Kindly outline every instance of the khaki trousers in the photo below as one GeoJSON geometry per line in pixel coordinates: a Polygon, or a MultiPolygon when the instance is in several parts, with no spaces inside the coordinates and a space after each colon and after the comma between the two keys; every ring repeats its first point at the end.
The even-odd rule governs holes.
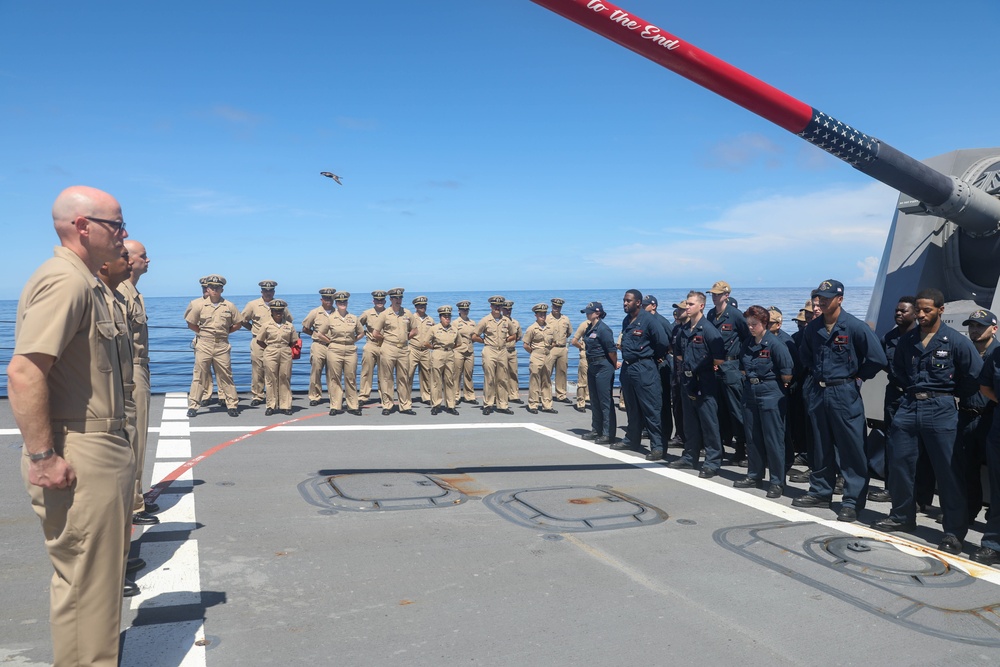
{"type": "Polygon", "coordinates": [[[484,378],[484,407],[493,407],[501,409],[508,409],[509,392],[507,388],[508,362],[506,349],[499,350],[484,345],[481,356],[484,378]]]}
{"type": "Polygon", "coordinates": [[[50,620],[55,665],[62,667],[92,666],[117,667],[125,562],[130,543],[132,504],[135,480],[134,456],[125,431],[112,433],[78,433],[54,435],[54,446],[74,469],[77,479],[71,488],[44,490],[28,482],[29,460],[22,455],[21,472],[34,510],[41,522],[46,548],[54,569],[50,586],[50,620]]]}
{"type": "Polygon", "coordinates": [[[282,342],[270,344],[262,352],[266,391],[266,406],[271,409],[286,410],[291,409],[292,401],[291,386],[292,352],[290,346],[282,342]]]}
{"type": "Polygon", "coordinates": [[[327,346],[326,363],[331,409],[342,410],[345,399],[348,410],[356,410],[359,406],[358,393],[356,384],[358,360],[356,345],[332,344],[327,346]]]}
{"type": "MultiPolygon", "coordinates": [[[[364,345],[362,354],[361,369],[359,392],[360,399],[367,401],[370,397],[372,391],[373,379],[376,369],[379,365],[379,358],[381,351],[381,347],[374,342],[369,340],[364,345]]],[[[382,383],[381,375],[379,375],[378,383],[381,388],[382,383]]]]}
{"type": "Polygon", "coordinates": [[[413,378],[410,372],[410,353],[407,344],[402,347],[389,343],[382,343],[379,364],[379,391],[383,409],[391,409],[393,405],[393,395],[394,387],[398,398],[400,411],[411,409],[411,388],[406,383],[407,377],[413,378]]]}
{"type": "Polygon", "coordinates": [[[133,512],[144,511],[145,502],[143,494],[142,480],[147,442],[150,404],[150,380],[148,360],[144,360],[144,362],[135,364],[133,368],[133,378],[135,383],[134,398],[136,406],[136,432],[134,446],[134,453],[136,470],[135,491],[133,502],[133,512]]]}
{"type": "Polygon", "coordinates": [[[263,400],[265,393],[265,380],[263,362],[263,349],[256,343],[256,332],[251,337],[250,347],[251,367],[251,396],[252,400],[263,400]]]}
{"type": "Polygon", "coordinates": [[[553,368],[555,373],[554,386],[555,399],[562,401],[567,398],[567,380],[568,358],[568,348],[565,346],[552,348],[550,354],[553,358],[553,368]]]}
{"type": "Polygon", "coordinates": [[[432,351],[427,349],[420,349],[412,345],[410,347],[410,364],[409,373],[407,379],[407,385],[412,393],[413,379],[419,368],[419,392],[421,401],[428,403],[432,401],[432,394],[434,382],[434,377],[432,355],[432,351]]]}
{"type": "Polygon", "coordinates": [[[433,370],[435,377],[432,385],[431,400],[433,406],[440,407],[454,408],[457,401],[457,360],[453,350],[440,349],[433,352],[433,370]]]}
{"type": "Polygon", "coordinates": [[[516,347],[507,349],[508,359],[508,391],[510,400],[519,399],[519,385],[518,376],[519,372],[518,365],[518,351],[516,347]]]}
{"type": "Polygon", "coordinates": [[[211,337],[199,337],[195,355],[193,379],[188,399],[189,408],[196,409],[200,406],[200,401],[205,392],[202,383],[206,377],[211,377],[211,370],[214,370],[220,393],[220,404],[224,399],[228,408],[236,408],[238,404],[238,398],[232,377],[231,364],[231,349],[228,340],[221,338],[217,340],[211,337]]]}
{"type": "Polygon", "coordinates": [[[314,341],[310,344],[310,378],[308,392],[308,397],[310,401],[318,401],[323,399],[323,375],[326,374],[326,381],[328,392],[330,388],[330,375],[327,362],[327,345],[314,341]]]}
{"type": "Polygon", "coordinates": [[[457,381],[456,379],[456,400],[461,398],[471,402],[476,400],[473,382],[474,363],[475,359],[474,350],[467,353],[455,352],[457,381]]]}
{"type": "Polygon", "coordinates": [[[551,409],[553,404],[551,377],[553,357],[548,353],[537,352],[531,354],[529,361],[529,391],[528,404],[529,408],[536,409],[540,406],[546,409],[551,409]]]}
{"type": "Polygon", "coordinates": [[[589,398],[588,377],[588,371],[589,365],[585,353],[581,353],[579,358],[578,371],[576,401],[576,406],[582,408],[586,408],[586,403],[589,398]]]}

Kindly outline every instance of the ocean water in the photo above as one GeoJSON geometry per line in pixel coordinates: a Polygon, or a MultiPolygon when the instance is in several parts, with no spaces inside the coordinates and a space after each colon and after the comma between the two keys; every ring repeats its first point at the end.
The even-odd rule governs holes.
{"type": "MultiPolygon", "coordinates": [[[[190,344],[194,335],[183,322],[183,313],[192,296],[179,297],[150,297],[146,299],[149,318],[151,383],[153,392],[186,391],[190,388],[193,354],[190,344]]],[[[604,290],[522,290],[503,292],[505,298],[514,301],[513,315],[525,330],[534,320],[531,306],[558,297],[565,300],[563,314],[568,316],[574,329],[584,319],[580,311],[591,301],[601,301],[608,313],[606,321],[616,333],[620,328],[624,288],[604,290]]],[[[784,314],[784,329],[791,333],[797,330],[792,319],[808,298],[811,287],[742,289],[734,293],[741,311],[754,304],[779,307],[784,314]]],[[[471,301],[470,318],[477,320],[489,313],[487,298],[496,292],[475,291],[419,292],[429,298],[428,313],[435,317],[439,305],[454,305],[465,298],[471,301]]],[[[16,301],[0,300],[0,368],[5,370],[0,379],[0,395],[7,395],[6,367],[13,350],[16,301]]],[[[243,330],[231,335],[233,375],[238,391],[248,392],[250,383],[250,332],[243,330]]],[[[847,287],[844,305],[846,310],[863,319],[872,293],[872,287],[847,287]]],[[[318,294],[279,295],[288,302],[296,324],[300,324],[305,315],[320,303],[318,294]]],[[[672,313],[671,304],[685,298],[688,290],[681,288],[661,288],[642,291],[656,296],[660,304],[660,312],[669,318],[672,313]]],[[[309,366],[307,338],[304,342],[302,357],[293,364],[292,390],[303,391],[308,387],[309,366]]],[[[528,385],[528,355],[519,345],[519,386],[525,393],[528,385]]],[[[370,294],[353,294],[349,310],[357,315],[371,306],[370,294]]],[[[569,356],[569,379],[574,382],[577,375],[578,351],[572,347],[569,356]]],[[[227,295],[240,310],[259,295],[227,295]]],[[[474,373],[474,383],[477,389],[482,387],[482,372],[479,366],[477,345],[477,362],[474,373]]],[[[404,297],[404,304],[412,310],[409,301],[419,293],[411,292],[404,297]]],[[[362,344],[358,343],[359,369],[362,344]]]]}

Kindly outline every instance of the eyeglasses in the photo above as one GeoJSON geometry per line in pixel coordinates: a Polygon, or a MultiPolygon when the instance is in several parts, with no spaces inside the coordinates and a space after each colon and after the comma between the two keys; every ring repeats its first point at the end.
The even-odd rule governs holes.
{"type": "Polygon", "coordinates": [[[126,227],[126,223],[122,221],[111,220],[88,216],[81,216],[88,220],[106,224],[112,227],[116,233],[125,231],[126,227]]]}

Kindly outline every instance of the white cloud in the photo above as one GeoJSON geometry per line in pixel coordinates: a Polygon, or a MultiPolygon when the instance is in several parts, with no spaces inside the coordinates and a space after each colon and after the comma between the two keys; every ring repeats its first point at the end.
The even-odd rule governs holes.
{"type": "Polygon", "coordinates": [[[777,195],[732,205],[710,220],[698,223],[676,220],[667,223],[653,222],[650,227],[672,227],[671,242],[622,245],[589,257],[592,262],[612,269],[625,270],[668,284],[679,280],[704,282],[723,274],[731,281],[757,282],[763,265],[772,285],[812,284],[816,275],[849,277],[856,267],[861,267],[864,283],[873,280],[886,239],[897,194],[878,182],[853,189],[841,187],[793,196],[777,195]]]}

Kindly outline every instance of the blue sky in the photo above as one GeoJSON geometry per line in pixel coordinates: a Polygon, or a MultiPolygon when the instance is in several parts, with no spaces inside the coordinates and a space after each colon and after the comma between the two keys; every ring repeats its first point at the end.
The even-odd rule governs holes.
{"type": "MultiPolygon", "coordinates": [[[[132,238],[145,242],[153,262],[140,287],[154,297],[193,293],[199,275],[225,274],[231,293],[253,293],[260,279],[276,279],[284,293],[309,293],[327,284],[358,293],[402,284],[409,291],[610,288],[637,284],[703,288],[720,278],[739,286],[809,286],[831,276],[853,285],[872,283],[898,194],[768,122],[527,0],[228,2],[53,2],[0,0],[0,191],[7,212],[0,298],[16,298],[29,272],[49,254],[55,242],[48,211],[55,194],[72,183],[101,187],[120,198],[132,238]],[[318,175],[324,169],[342,175],[343,187],[318,175]]],[[[930,1],[839,2],[810,9],[802,2],[624,0],[620,6],[794,96],[920,159],[957,149],[998,145],[995,116],[1000,90],[993,75],[1000,2],[965,0],[959,12],[930,1]]]]}

